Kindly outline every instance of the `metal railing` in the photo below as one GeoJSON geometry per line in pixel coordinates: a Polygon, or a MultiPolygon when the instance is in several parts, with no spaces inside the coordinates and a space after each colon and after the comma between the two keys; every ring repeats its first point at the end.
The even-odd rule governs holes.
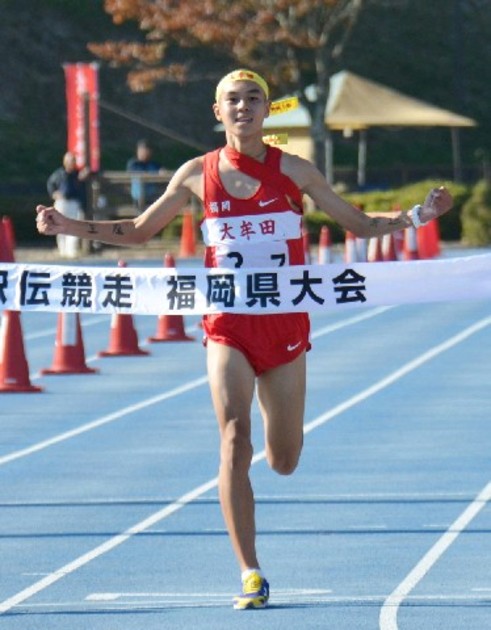
{"type": "Polygon", "coordinates": [[[115,171],[105,171],[91,177],[89,184],[88,214],[93,218],[102,219],[133,217],[139,214],[164,192],[174,172],[163,170],[158,173],[115,171]]]}

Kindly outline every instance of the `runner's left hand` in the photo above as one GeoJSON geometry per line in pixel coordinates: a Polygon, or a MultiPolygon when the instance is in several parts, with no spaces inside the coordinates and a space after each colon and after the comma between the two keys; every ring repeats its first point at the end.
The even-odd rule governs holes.
{"type": "Polygon", "coordinates": [[[453,199],[449,191],[443,186],[439,188],[432,189],[427,196],[420,211],[420,220],[424,223],[440,216],[450,210],[453,204],[453,199]]]}

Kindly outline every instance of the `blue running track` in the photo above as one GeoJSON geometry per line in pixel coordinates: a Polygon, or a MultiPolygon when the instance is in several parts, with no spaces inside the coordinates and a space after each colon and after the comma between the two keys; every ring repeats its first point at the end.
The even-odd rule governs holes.
{"type": "Polygon", "coordinates": [[[150,356],[98,359],[96,355],[109,344],[109,318],[83,315],[83,331],[87,363],[100,370],[98,374],[38,377],[39,370],[52,364],[57,314],[22,313],[24,340],[33,383],[45,388],[41,394],[0,394],[0,628],[11,630],[306,630],[485,630],[491,627],[491,303],[467,302],[356,310],[312,317],[313,349],[309,354],[305,449],[299,468],[292,477],[279,477],[269,470],[264,458],[261,419],[254,409],[255,458],[251,474],[257,501],[258,548],[262,564],[271,585],[271,606],[265,611],[234,612],[231,599],[239,587],[239,574],[222,520],[217,495],[218,436],[205,375],[205,358],[197,318],[185,318],[186,331],[197,338],[191,343],[147,344],[145,340],[156,331],[156,317],[135,318],[141,346],[150,351],[150,356]]]}

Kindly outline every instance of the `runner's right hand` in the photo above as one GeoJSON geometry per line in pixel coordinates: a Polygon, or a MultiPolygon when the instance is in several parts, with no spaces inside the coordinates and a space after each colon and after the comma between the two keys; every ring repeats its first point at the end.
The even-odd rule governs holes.
{"type": "Polygon", "coordinates": [[[53,207],[47,207],[39,204],[36,208],[36,214],[37,212],[36,221],[37,229],[40,234],[47,235],[54,235],[63,233],[63,230],[65,221],[65,217],[53,207]]]}

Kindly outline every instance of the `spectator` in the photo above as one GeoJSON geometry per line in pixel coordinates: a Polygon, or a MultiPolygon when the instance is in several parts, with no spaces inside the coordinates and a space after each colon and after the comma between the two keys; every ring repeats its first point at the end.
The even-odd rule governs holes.
{"type": "MultiPolygon", "coordinates": [[[[153,173],[158,174],[161,170],[161,166],[157,161],[152,158],[153,152],[151,145],[144,139],[138,141],[136,148],[136,155],[127,162],[126,170],[129,172],[134,172],[150,174],[153,173]]],[[[143,183],[141,177],[133,177],[131,184],[131,196],[139,212],[142,212],[146,206],[154,201],[159,195],[159,191],[158,186],[154,183],[143,183]]]]}
{"type": "MultiPolygon", "coordinates": [[[[87,194],[86,189],[86,180],[89,174],[89,168],[78,169],[75,155],[71,152],[66,152],[63,158],[62,166],[55,170],[49,177],[47,181],[47,189],[49,194],[54,201],[54,206],[61,214],[74,219],[83,219],[85,214],[87,194]]],[[[58,234],[57,239],[57,245],[60,256],[66,258],[74,258],[80,253],[80,239],[72,236],[58,234]]]]}

